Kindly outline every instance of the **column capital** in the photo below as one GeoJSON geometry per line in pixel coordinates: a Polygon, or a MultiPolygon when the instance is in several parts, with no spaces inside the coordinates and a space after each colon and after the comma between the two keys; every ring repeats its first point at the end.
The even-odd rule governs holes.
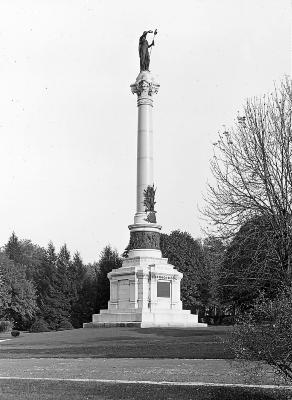
{"type": "Polygon", "coordinates": [[[131,90],[133,94],[137,94],[138,96],[138,103],[143,100],[147,102],[148,99],[152,104],[152,98],[153,94],[157,94],[160,86],[157,82],[155,82],[154,78],[150,72],[148,71],[142,71],[138,76],[134,84],[131,85],[131,90]]]}

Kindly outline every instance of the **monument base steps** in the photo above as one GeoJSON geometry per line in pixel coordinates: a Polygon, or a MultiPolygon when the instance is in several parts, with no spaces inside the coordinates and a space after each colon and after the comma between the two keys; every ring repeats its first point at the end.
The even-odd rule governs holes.
{"type": "Polygon", "coordinates": [[[144,256],[125,259],[121,268],[114,270],[107,275],[110,281],[110,291],[111,297],[108,303],[108,309],[100,311],[100,314],[93,314],[91,323],[84,323],[83,328],[115,327],[132,326],[144,328],[157,327],[188,328],[205,327],[208,325],[202,323],[198,323],[198,315],[191,314],[189,310],[183,310],[180,298],[180,281],[183,275],[175,269],[165,258],[144,256]]]}

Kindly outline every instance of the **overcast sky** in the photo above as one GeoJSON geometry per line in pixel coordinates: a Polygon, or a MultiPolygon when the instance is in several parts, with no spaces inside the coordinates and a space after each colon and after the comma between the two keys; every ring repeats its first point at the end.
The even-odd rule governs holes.
{"type": "Polygon", "coordinates": [[[202,235],[200,229],[202,224],[198,208],[203,206],[202,198],[210,175],[209,162],[212,155],[212,145],[223,125],[231,126],[247,97],[259,96],[272,90],[274,84],[291,71],[291,4],[289,0],[185,0],[179,1],[93,0],[0,0],[0,167],[1,181],[0,212],[0,245],[5,244],[13,229],[20,238],[27,238],[44,247],[51,239],[58,249],[65,241],[72,252],[79,250],[85,262],[95,261],[103,247],[109,243],[122,253],[129,240],[128,224],[132,224],[135,210],[137,109],[135,96],[131,94],[130,85],[139,73],[138,40],[143,31],[158,28],[156,44],[152,51],[150,68],[161,86],[154,104],[155,183],[157,187],[158,222],[162,224],[165,234],[175,229],[187,230],[195,237],[202,235]]]}

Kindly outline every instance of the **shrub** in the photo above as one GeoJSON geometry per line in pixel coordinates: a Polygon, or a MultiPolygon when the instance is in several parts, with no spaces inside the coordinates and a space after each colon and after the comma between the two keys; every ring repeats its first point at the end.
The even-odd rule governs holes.
{"type": "Polygon", "coordinates": [[[248,312],[241,315],[239,321],[234,327],[230,340],[230,344],[238,358],[249,360],[255,360],[264,362],[270,365],[281,375],[286,379],[292,381],[292,289],[288,288],[281,293],[276,299],[271,300],[262,295],[257,299],[252,309],[248,312]]]}
{"type": "Polygon", "coordinates": [[[11,331],[12,327],[12,323],[9,321],[7,321],[3,320],[5,321],[0,321],[0,332],[6,332],[11,331]]]}
{"type": "Polygon", "coordinates": [[[59,324],[57,328],[57,330],[61,331],[62,330],[69,330],[74,329],[74,328],[71,323],[70,321],[66,320],[62,320],[59,324]]]}
{"type": "Polygon", "coordinates": [[[12,329],[11,334],[13,337],[18,337],[20,335],[20,331],[16,330],[13,330],[12,329]]]}
{"type": "Polygon", "coordinates": [[[39,319],[35,321],[30,328],[30,332],[48,332],[50,331],[46,322],[42,319],[39,319]]]}
{"type": "Polygon", "coordinates": [[[222,321],[221,319],[221,324],[224,325],[233,325],[235,321],[234,322],[234,317],[232,316],[223,316],[222,321]]]}

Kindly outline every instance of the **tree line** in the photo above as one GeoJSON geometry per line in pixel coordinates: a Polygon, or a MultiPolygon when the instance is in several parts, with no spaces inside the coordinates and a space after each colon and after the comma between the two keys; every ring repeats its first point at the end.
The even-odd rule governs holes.
{"type": "MultiPolygon", "coordinates": [[[[106,274],[112,270],[122,266],[122,257],[110,246],[106,246],[101,253],[98,261],[86,265],[77,251],[72,256],[65,243],[58,252],[51,241],[46,249],[26,239],[19,239],[14,232],[0,252],[0,320],[12,321],[15,329],[27,330],[41,321],[42,327],[55,330],[61,328],[80,328],[84,322],[90,322],[92,315],[106,308],[110,295],[109,281],[106,274]]],[[[212,236],[204,239],[194,239],[189,233],[176,230],[168,234],[161,234],[161,254],[183,274],[181,285],[181,297],[184,308],[199,314],[199,318],[209,323],[227,323],[235,307],[246,306],[256,295],[256,289],[261,290],[264,286],[262,277],[254,281],[254,286],[247,285],[247,279],[243,265],[249,266],[250,261],[253,257],[252,246],[256,247],[256,238],[250,239],[251,245],[246,245],[250,234],[237,236],[227,247],[221,239],[212,236]]],[[[258,272],[255,268],[255,279],[258,272]]],[[[249,229],[248,225],[243,231],[249,229]]]]}
{"type": "Polygon", "coordinates": [[[30,329],[33,324],[41,322],[42,327],[54,330],[64,328],[81,327],[83,323],[90,321],[92,314],[106,307],[109,294],[109,283],[106,277],[107,272],[121,266],[121,259],[115,250],[107,245],[100,255],[99,261],[91,264],[85,264],[77,251],[72,257],[65,243],[57,253],[52,241],[48,244],[47,248],[40,247],[29,240],[20,240],[14,232],[0,252],[0,319],[13,322],[14,328],[25,330],[30,329]]]}

